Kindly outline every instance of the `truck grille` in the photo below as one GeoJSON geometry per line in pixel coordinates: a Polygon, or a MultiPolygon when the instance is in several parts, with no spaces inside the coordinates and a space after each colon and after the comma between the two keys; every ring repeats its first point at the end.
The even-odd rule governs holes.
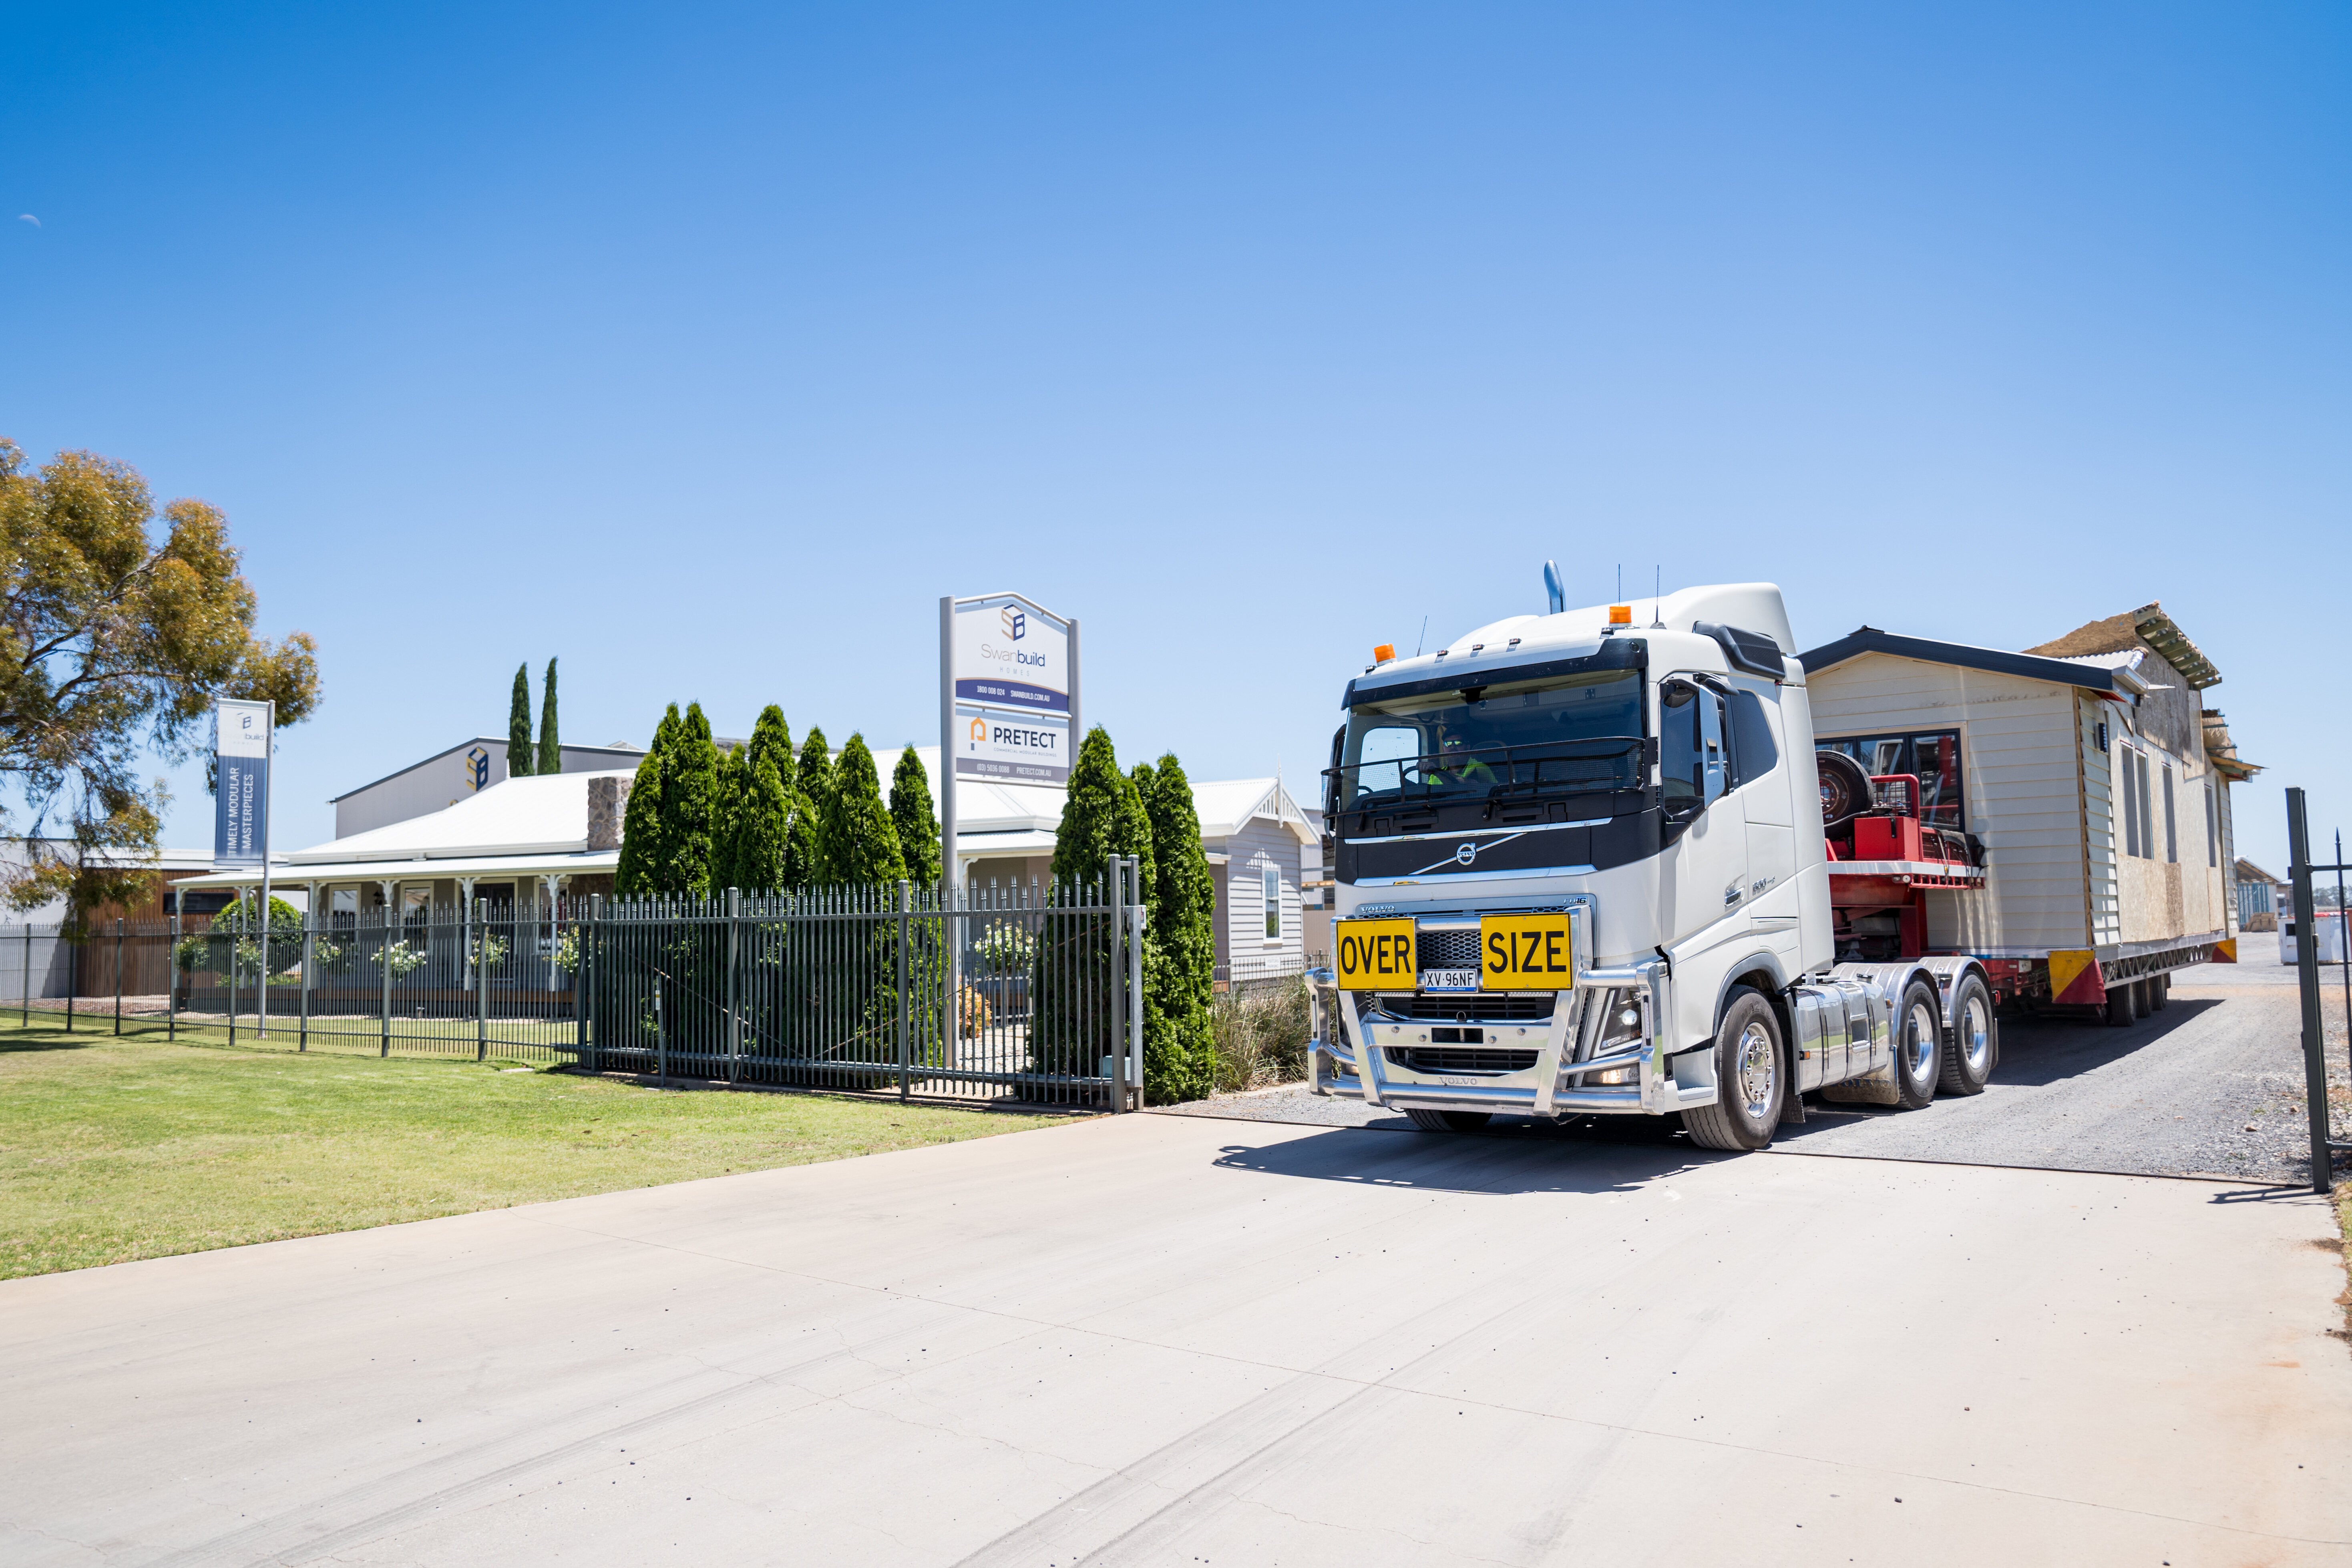
{"type": "Polygon", "coordinates": [[[1466,1073],[1510,1073],[1533,1068],[1538,1058],[1538,1051],[1470,1047],[1418,1047],[1388,1048],[1388,1058],[1394,1064],[1419,1072],[1436,1074],[1466,1073]]]}
{"type": "Polygon", "coordinates": [[[1480,931],[1474,927],[1465,929],[1421,930],[1416,932],[1416,957],[1419,967],[1424,969],[1477,969],[1480,965],[1480,931]]]}
{"type": "Polygon", "coordinates": [[[1394,1018],[1441,1023],[1466,1022],[1522,1023],[1549,1021],[1552,1016],[1555,999],[1549,995],[1511,995],[1472,993],[1456,995],[1435,994],[1382,994],[1378,999],[1378,1010],[1394,1018]]]}

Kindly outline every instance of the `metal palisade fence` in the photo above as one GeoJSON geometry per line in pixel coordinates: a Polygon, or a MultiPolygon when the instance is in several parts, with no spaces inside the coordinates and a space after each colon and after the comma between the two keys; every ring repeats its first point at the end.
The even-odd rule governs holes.
{"type": "Polygon", "coordinates": [[[205,925],[156,921],[97,923],[78,938],[51,924],[0,928],[0,1005],[65,1027],[161,1032],[294,1048],[555,1062],[654,1077],[1131,1109],[1141,1100],[1143,912],[1136,859],[1111,858],[1100,881],[984,892],[945,908],[937,891],[905,883],[756,895],[434,906],[311,914],[263,930],[245,904],[205,925]]]}

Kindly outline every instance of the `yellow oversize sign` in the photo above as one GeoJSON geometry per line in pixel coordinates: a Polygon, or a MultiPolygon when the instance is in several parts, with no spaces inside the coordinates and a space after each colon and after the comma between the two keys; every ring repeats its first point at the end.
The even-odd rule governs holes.
{"type": "Polygon", "coordinates": [[[1338,984],[1341,989],[1414,989],[1418,983],[1414,946],[1415,921],[1409,918],[1337,922],[1336,933],[1338,984]]]}
{"type": "Polygon", "coordinates": [[[1481,987],[1486,990],[1557,990],[1572,988],[1574,963],[1570,913],[1561,911],[1538,914],[1486,916],[1480,921],[1481,987]]]}

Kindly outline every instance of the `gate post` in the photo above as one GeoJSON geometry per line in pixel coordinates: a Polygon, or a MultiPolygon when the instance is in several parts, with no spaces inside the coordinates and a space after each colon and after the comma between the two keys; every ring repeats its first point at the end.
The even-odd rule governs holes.
{"type": "Polygon", "coordinates": [[[478,1033],[478,1062],[487,1062],[487,957],[489,935],[487,913],[487,900],[469,900],[467,911],[467,941],[479,943],[478,950],[468,948],[467,958],[475,980],[478,1033]]]}
{"type": "Polygon", "coordinates": [[[738,969],[740,944],[740,890],[730,886],[726,896],[727,929],[727,984],[725,1017],[728,1035],[727,1079],[731,1085],[738,1080],[741,1034],[739,1012],[740,1005],[738,969]]]}
{"type": "Polygon", "coordinates": [[[602,902],[601,895],[590,896],[587,926],[582,935],[579,963],[574,984],[582,989],[575,1005],[575,1018],[578,1033],[578,1058],[590,1073],[602,1070],[595,1040],[599,1037],[593,1026],[590,1013],[596,1004],[595,973],[598,924],[602,902]]]}
{"type": "MultiPolygon", "coordinates": [[[[306,908],[302,919],[299,960],[300,992],[298,1052],[307,1052],[308,1024],[310,1015],[310,999],[314,957],[316,909],[306,908]]],[[[317,901],[317,884],[313,883],[306,905],[315,905],[317,901]]]]}
{"type": "Polygon", "coordinates": [[[179,972],[179,946],[182,937],[184,895],[174,895],[174,911],[170,918],[170,944],[167,956],[167,1041],[176,1042],[176,1015],[177,978],[179,972]]]}
{"type": "Polygon", "coordinates": [[[909,1097],[911,1003],[908,953],[911,883],[903,878],[898,884],[896,923],[896,977],[898,1024],[898,1092],[903,1104],[909,1097]]]}
{"type": "Polygon", "coordinates": [[[1143,957],[1146,914],[1145,894],[1140,879],[1139,857],[1128,857],[1126,862],[1127,877],[1135,897],[1128,911],[1129,985],[1128,1074],[1121,1099],[1122,1107],[1130,1110],[1139,1110],[1143,1102],[1144,1079],[1144,1033],[1143,957]]]}
{"type": "Polygon", "coordinates": [[[392,978],[391,955],[391,938],[394,928],[394,910],[391,884],[385,884],[385,900],[380,925],[380,1058],[388,1058],[391,1034],[390,1020],[392,978]]]}
{"type": "Polygon", "coordinates": [[[2332,1146],[2317,961],[2318,938],[2314,903],[2305,790],[2291,786],[2286,793],[2294,917],[2296,922],[2297,961],[2314,1193],[2325,1195],[2332,1191],[2332,1146]]]}
{"type": "Polygon", "coordinates": [[[118,916],[114,959],[115,975],[115,1007],[113,1034],[119,1037],[121,1032],[123,985],[122,963],[125,921],[118,916]]]}

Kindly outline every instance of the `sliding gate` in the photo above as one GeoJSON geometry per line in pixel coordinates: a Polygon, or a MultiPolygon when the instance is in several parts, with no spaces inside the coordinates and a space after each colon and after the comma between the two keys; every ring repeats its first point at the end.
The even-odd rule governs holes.
{"type": "Polygon", "coordinates": [[[584,1017],[580,1046],[583,1067],[667,1078],[954,1096],[1130,1109],[1141,1100],[1142,907],[1137,858],[1110,857],[1100,882],[977,894],[950,907],[910,884],[698,900],[595,900],[582,929],[584,1017]]]}

